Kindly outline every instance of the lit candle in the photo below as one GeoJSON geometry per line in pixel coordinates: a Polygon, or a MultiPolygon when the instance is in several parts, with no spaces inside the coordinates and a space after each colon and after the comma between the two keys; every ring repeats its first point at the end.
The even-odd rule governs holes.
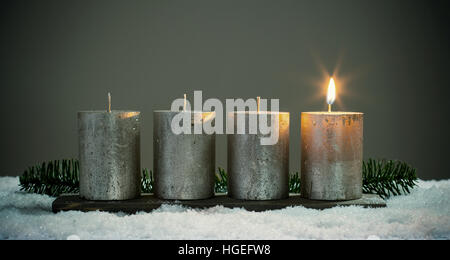
{"type": "Polygon", "coordinates": [[[332,112],[332,105],[335,100],[336,94],[336,86],[332,77],[328,87],[327,101],[328,105],[328,112],[303,112],[301,115],[301,151],[302,155],[301,164],[301,192],[302,196],[309,199],[322,200],[348,200],[362,198],[362,171],[363,149],[363,113],[355,112],[332,112]]]}
{"type": "Polygon", "coordinates": [[[140,196],[140,182],[141,178],[140,167],[140,112],[134,111],[119,111],[111,110],[111,96],[108,92],[108,106],[106,110],[98,111],[83,111],[78,113],[79,154],[80,164],[80,197],[91,200],[123,200],[136,198],[140,196]]]}

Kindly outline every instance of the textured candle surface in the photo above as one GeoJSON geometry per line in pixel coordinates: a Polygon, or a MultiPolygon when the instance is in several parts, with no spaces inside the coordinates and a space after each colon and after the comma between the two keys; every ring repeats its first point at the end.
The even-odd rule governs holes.
{"type": "Polygon", "coordinates": [[[301,152],[302,156],[301,165],[301,192],[303,197],[311,199],[324,200],[347,200],[361,198],[362,194],[362,171],[363,149],[363,113],[351,112],[303,112],[301,116],[301,152]]]}
{"type": "Polygon", "coordinates": [[[239,113],[245,115],[246,129],[245,134],[228,134],[228,161],[229,195],[234,198],[248,200],[270,200],[287,198],[289,194],[288,184],[289,172],[289,113],[281,112],[260,112],[256,114],[259,116],[267,116],[267,122],[271,121],[270,115],[275,115],[278,119],[278,123],[279,127],[274,130],[278,131],[278,142],[273,145],[261,145],[261,138],[267,135],[249,133],[248,126],[251,112],[233,112],[228,114],[231,120],[235,125],[234,129],[236,130],[237,117],[239,113]]]}
{"type": "Polygon", "coordinates": [[[79,148],[80,166],[80,197],[91,200],[122,200],[135,198],[140,196],[140,181],[141,177],[140,170],[140,112],[126,111],[87,111],[78,113],[79,148]]]}
{"type": "Polygon", "coordinates": [[[189,200],[198,199],[205,199],[214,196],[215,160],[215,134],[194,134],[194,124],[202,124],[208,120],[214,120],[215,116],[215,112],[192,112],[154,111],[154,129],[153,134],[154,158],[155,195],[160,198],[167,199],[189,200]],[[178,113],[189,113],[193,119],[191,127],[191,134],[186,134],[182,133],[178,135],[173,133],[171,127],[172,120],[178,113]]]}

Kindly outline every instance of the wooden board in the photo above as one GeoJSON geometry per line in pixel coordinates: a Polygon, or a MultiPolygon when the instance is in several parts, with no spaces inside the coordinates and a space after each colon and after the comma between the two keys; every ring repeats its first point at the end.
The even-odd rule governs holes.
{"type": "Polygon", "coordinates": [[[372,194],[364,194],[361,199],[348,201],[322,201],[310,200],[302,198],[297,194],[292,194],[288,199],[265,201],[248,201],[233,199],[224,194],[218,194],[213,198],[201,200],[177,201],[162,200],[157,198],[152,194],[143,194],[140,198],[131,200],[121,201],[90,201],[82,199],[77,195],[73,194],[59,196],[53,203],[52,208],[55,213],[63,211],[68,211],[73,210],[87,212],[92,211],[121,212],[132,214],[139,212],[150,212],[158,208],[163,204],[182,205],[187,207],[200,209],[203,208],[208,208],[220,205],[229,208],[243,208],[247,210],[261,212],[261,211],[281,209],[286,207],[299,206],[316,209],[325,209],[340,206],[358,206],[376,208],[386,206],[385,202],[378,195],[372,194]]]}

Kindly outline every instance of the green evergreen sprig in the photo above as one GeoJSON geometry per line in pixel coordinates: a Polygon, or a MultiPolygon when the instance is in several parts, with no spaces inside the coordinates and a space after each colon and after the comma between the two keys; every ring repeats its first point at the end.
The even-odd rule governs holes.
{"type": "Polygon", "coordinates": [[[289,176],[289,192],[292,193],[300,193],[301,189],[300,184],[300,175],[297,171],[296,173],[289,176]]]}
{"type": "Polygon", "coordinates": [[[63,193],[78,193],[79,189],[79,162],[73,159],[71,160],[57,160],[46,163],[46,162],[36,166],[29,167],[19,179],[21,188],[23,191],[41,194],[46,194],[52,196],[57,196],[63,193]]]}
{"type": "MultiPolygon", "coordinates": [[[[23,191],[54,196],[58,196],[63,193],[77,193],[79,190],[79,162],[73,159],[69,160],[53,161],[28,168],[20,178],[20,186],[23,191]]],[[[407,194],[415,186],[417,181],[416,170],[405,162],[388,160],[370,160],[363,162],[363,192],[377,194],[383,198],[387,198],[393,195],[407,194]]],[[[224,169],[219,167],[218,171],[215,175],[215,193],[227,193],[228,181],[227,174],[224,169]]],[[[141,189],[143,193],[153,193],[154,183],[153,172],[144,168],[142,172],[141,189]]],[[[292,193],[300,193],[300,174],[297,172],[289,176],[289,191],[292,193]]]]}
{"type": "Polygon", "coordinates": [[[219,167],[218,169],[218,173],[215,173],[215,193],[226,193],[228,189],[227,184],[228,186],[228,180],[227,175],[224,169],[219,167]]]}
{"type": "Polygon", "coordinates": [[[154,182],[153,173],[154,172],[147,170],[149,169],[144,168],[142,171],[141,187],[141,191],[144,193],[153,193],[154,182]]]}
{"type": "Polygon", "coordinates": [[[392,195],[396,196],[397,195],[406,194],[410,193],[410,190],[415,186],[417,181],[416,170],[405,162],[389,160],[376,160],[371,159],[363,162],[363,192],[368,193],[373,193],[377,194],[383,198],[387,198],[392,195]]]}

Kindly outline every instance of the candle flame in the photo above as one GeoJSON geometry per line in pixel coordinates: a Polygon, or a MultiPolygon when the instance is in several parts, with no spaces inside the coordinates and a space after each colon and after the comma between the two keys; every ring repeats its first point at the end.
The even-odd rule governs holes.
{"type": "Polygon", "coordinates": [[[327,100],[328,105],[332,105],[334,103],[336,96],[336,90],[335,83],[333,77],[332,79],[331,77],[330,82],[328,87],[327,100]]]}

